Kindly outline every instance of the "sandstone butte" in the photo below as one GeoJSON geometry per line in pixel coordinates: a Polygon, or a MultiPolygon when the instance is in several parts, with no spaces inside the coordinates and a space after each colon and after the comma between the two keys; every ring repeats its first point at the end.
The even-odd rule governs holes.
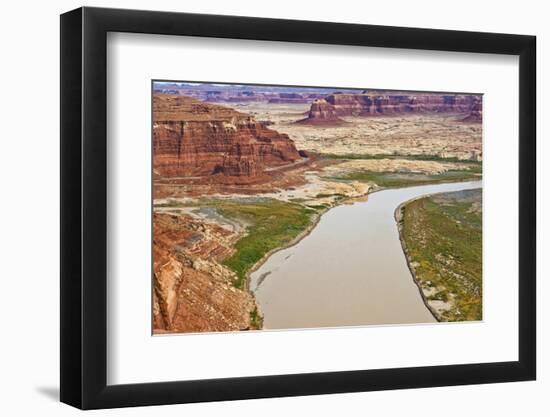
{"type": "Polygon", "coordinates": [[[162,94],[153,94],[153,134],[154,172],[156,177],[199,177],[209,182],[232,183],[240,183],[244,184],[269,178],[268,169],[288,165],[302,159],[292,140],[286,135],[270,129],[247,114],[219,105],[207,103],[188,97],[162,94]]]}
{"type": "Polygon", "coordinates": [[[336,125],[344,123],[341,117],[359,116],[363,117],[407,113],[437,112],[442,113],[463,113],[469,115],[463,120],[470,121],[481,121],[482,114],[481,95],[454,95],[432,94],[406,95],[402,94],[396,95],[374,95],[370,93],[351,94],[347,93],[336,93],[314,101],[311,106],[306,118],[297,122],[301,124],[318,125],[336,125]]]}

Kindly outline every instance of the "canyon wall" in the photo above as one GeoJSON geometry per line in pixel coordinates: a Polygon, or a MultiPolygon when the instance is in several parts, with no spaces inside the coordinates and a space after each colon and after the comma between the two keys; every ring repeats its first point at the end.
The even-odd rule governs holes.
{"type": "Polygon", "coordinates": [[[406,95],[402,94],[394,95],[375,95],[368,93],[355,94],[344,93],[340,94],[331,94],[320,100],[315,100],[312,104],[307,118],[298,122],[305,124],[337,124],[343,122],[339,117],[388,115],[406,113],[438,112],[449,113],[462,113],[470,115],[475,114],[469,121],[481,121],[481,96],[473,95],[452,95],[432,94],[406,95]]]}
{"type": "Polygon", "coordinates": [[[256,328],[251,316],[257,309],[253,296],[248,292],[234,287],[234,274],[220,263],[226,257],[233,253],[232,246],[239,235],[211,222],[206,222],[189,215],[175,215],[155,212],[153,219],[154,232],[153,237],[153,323],[154,333],[246,330],[256,328]]]}
{"type": "Polygon", "coordinates": [[[207,176],[211,179],[226,177],[240,178],[243,182],[266,174],[265,169],[289,164],[301,158],[293,142],[286,134],[282,134],[270,129],[250,116],[227,107],[202,102],[188,97],[162,94],[153,94],[153,139],[154,171],[156,175],[171,177],[200,177],[207,176]]]}

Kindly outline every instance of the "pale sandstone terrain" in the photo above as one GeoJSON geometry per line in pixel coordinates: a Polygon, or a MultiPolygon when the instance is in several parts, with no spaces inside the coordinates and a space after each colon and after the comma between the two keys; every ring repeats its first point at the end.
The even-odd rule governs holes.
{"type": "Polygon", "coordinates": [[[322,154],[350,155],[427,155],[445,158],[454,158],[480,161],[482,157],[482,127],[480,123],[464,123],[464,113],[418,113],[364,117],[339,117],[347,123],[336,126],[311,126],[293,123],[303,118],[309,109],[309,105],[295,104],[270,104],[257,102],[240,105],[239,109],[255,115],[258,120],[268,120],[273,123],[270,127],[280,132],[288,134],[296,144],[297,148],[322,154]]]}

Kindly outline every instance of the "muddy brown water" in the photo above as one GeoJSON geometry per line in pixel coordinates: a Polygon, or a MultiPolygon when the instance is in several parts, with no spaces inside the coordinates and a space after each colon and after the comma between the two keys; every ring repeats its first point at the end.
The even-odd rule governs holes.
{"type": "Polygon", "coordinates": [[[335,207],[324,214],[311,233],[295,245],[275,253],[258,269],[250,275],[250,288],[254,293],[264,315],[264,329],[278,329],[398,324],[435,322],[434,318],[423,303],[420,293],[409,271],[401,245],[394,213],[397,207],[408,200],[435,193],[481,188],[481,181],[470,182],[450,183],[385,190],[371,194],[367,201],[335,207]]]}

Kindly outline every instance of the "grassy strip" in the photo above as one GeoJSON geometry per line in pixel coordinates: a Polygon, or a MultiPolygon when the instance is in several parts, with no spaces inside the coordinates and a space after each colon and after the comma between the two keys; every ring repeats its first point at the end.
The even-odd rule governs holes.
{"type": "Polygon", "coordinates": [[[443,321],[482,320],[482,234],[481,189],[467,192],[446,193],[413,201],[404,207],[402,221],[402,234],[410,260],[414,267],[416,278],[425,292],[429,303],[435,300],[448,303],[448,309],[440,310],[438,316],[443,321]]]}
{"type": "Polygon", "coordinates": [[[360,160],[370,160],[393,159],[399,159],[412,160],[427,161],[450,162],[473,163],[471,164],[481,165],[481,161],[465,160],[454,157],[443,157],[436,155],[425,155],[427,154],[416,155],[383,154],[343,154],[321,153],[317,156],[324,159],[360,160]]]}
{"type": "Polygon", "coordinates": [[[394,188],[417,185],[422,185],[438,183],[480,179],[479,175],[481,168],[475,168],[468,170],[452,170],[439,174],[427,174],[403,172],[379,172],[364,170],[351,172],[336,178],[340,180],[349,180],[374,183],[380,187],[389,188],[394,188]]]}
{"type": "Polygon", "coordinates": [[[311,225],[316,210],[308,208],[298,204],[274,200],[265,200],[251,203],[243,202],[236,203],[230,202],[225,202],[218,207],[221,214],[225,217],[242,220],[248,224],[247,235],[241,238],[235,245],[236,252],[230,257],[222,262],[237,274],[236,288],[244,288],[247,272],[259,261],[272,250],[283,247],[291,242],[311,225]]]}
{"type": "Polygon", "coordinates": [[[250,313],[250,329],[253,330],[261,330],[263,327],[263,318],[260,314],[257,307],[255,307],[250,313]]]}

